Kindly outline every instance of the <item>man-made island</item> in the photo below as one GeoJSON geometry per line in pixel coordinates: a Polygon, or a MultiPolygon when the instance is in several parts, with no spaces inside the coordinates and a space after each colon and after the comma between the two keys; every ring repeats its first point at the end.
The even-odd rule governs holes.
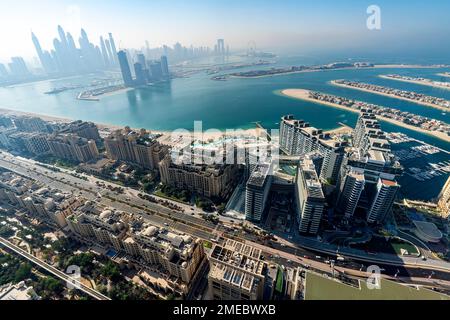
{"type": "Polygon", "coordinates": [[[282,68],[275,68],[260,70],[253,70],[241,72],[233,73],[228,75],[229,77],[240,78],[255,78],[266,77],[270,76],[291,74],[308,72],[329,71],[335,70],[358,69],[383,68],[387,69],[392,68],[440,68],[445,66],[439,65],[410,65],[402,64],[396,65],[390,64],[382,65],[384,64],[376,65],[366,62],[357,62],[353,63],[343,62],[336,62],[329,64],[324,65],[308,66],[294,66],[282,68]]]}
{"type": "Polygon", "coordinates": [[[361,62],[355,63],[333,63],[325,65],[309,66],[294,66],[283,68],[275,68],[260,70],[253,70],[241,72],[233,73],[228,76],[238,78],[255,78],[271,76],[289,74],[308,72],[322,71],[329,70],[361,68],[367,68],[374,67],[373,64],[361,62]]]}
{"type": "Polygon", "coordinates": [[[404,76],[396,74],[391,74],[387,75],[381,75],[378,77],[385,79],[394,80],[411,83],[416,84],[429,86],[437,88],[441,88],[450,90],[450,82],[435,81],[435,80],[418,77],[414,77],[404,76]]]}
{"type": "Polygon", "coordinates": [[[436,120],[390,108],[353,100],[342,97],[307,90],[301,89],[286,89],[281,91],[281,94],[289,97],[320,104],[353,112],[359,113],[361,109],[372,109],[379,119],[393,124],[402,127],[419,132],[430,135],[447,142],[450,142],[450,137],[448,134],[450,131],[450,125],[442,121],[436,120]]]}
{"type": "Polygon", "coordinates": [[[445,72],[443,73],[439,73],[436,75],[440,76],[445,77],[450,77],[450,72],[445,72]]]}
{"type": "Polygon", "coordinates": [[[441,98],[430,96],[415,92],[402,90],[386,87],[376,85],[353,81],[345,80],[336,80],[330,81],[333,85],[346,88],[354,89],[366,92],[403,100],[414,103],[446,111],[450,110],[450,101],[441,98]]]}

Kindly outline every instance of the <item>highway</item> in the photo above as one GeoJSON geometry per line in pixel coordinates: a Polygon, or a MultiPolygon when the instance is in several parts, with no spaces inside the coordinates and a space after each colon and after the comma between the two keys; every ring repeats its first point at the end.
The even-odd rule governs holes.
{"type": "Polygon", "coordinates": [[[50,273],[66,283],[70,283],[77,287],[77,289],[98,300],[111,300],[110,298],[93,289],[88,287],[82,283],[54,267],[28,253],[19,247],[13,244],[4,238],[0,237],[0,244],[10,250],[20,255],[34,264],[50,273]]]}
{"type": "MultiPolygon", "coordinates": [[[[161,227],[166,226],[187,234],[206,240],[223,237],[225,239],[229,238],[245,242],[262,248],[265,258],[287,265],[291,264],[314,265],[319,270],[330,271],[330,266],[323,261],[335,258],[336,252],[315,247],[304,240],[295,244],[289,243],[271,242],[271,247],[258,243],[257,236],[247,233],[232,234],[223,224],[216,225],[188,213],[177,212],[159,204],[144,200],[129,192],[117,193],[94,183],[91,177],[86,180],[74,177],[70,171],[64,170],[54,172],[29,159],[18,158],[3,151],[0,155],[0,166],[21,175],[38,181],[49,187],[70,193],[96,202],[100,205],[111,207],[140,216],[150,223],[161,227]],[[321,257],[317,257],[317,252],[321,252],[321,257]]],[[[413,277],[428,278],[433,272],[433,277],[450,281],[449,264],[436,260],[421,261],[417,258],[409,259],[402,257],[393,262],[375,257],[371,258],[363,257],[351,257],[353,261],[339,262],[342,268],[346,268],[349,272],[353,270],[360,270],[361,266],[375,263],[383,267],[392,277],[399,269],[403,277],[413,277]]],[[[107,186],[113,184],[102,180],[107,186]]]]}

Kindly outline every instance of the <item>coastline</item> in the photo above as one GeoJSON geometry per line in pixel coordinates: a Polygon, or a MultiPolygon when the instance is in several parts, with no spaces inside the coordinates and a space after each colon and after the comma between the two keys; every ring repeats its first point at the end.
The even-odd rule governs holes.
{"type": "Polygon", "coordinates": [[[346,70],[352,70],[383,69],[392,69],[390,68],[399,69],[435,69],[443,67],[441,66],[430,65],[432,66],[423,65],[397,64],[396,64],[378,64],[380,65],[375,65],[371,67],[359,67],[361,68],[353,67],[349,67],[330,69],[316,69],[296,71],[290,71],[281,73],[264,75],[252,76],[247,76],[229,75],[230,78],[239,79],[255,79],[269,77],[279,76],[304,73],[319,72],[335,71],[346,70]]]}
{"type": "Polygon", "coordinates": [[[378,77],[389,80],[392,80],[401,82],[412,83],[414,84],[428,86],[436,88],[450,90],[450,87],[442,86],[434,84],[430,82],[418,81],[412,80],[408,80],[396,78],[389,77],[384,75],[379,75],[378,77]]]}
{"type": "Polygon", "coordinates": [[[420,105],[437,109],[444,111],[450,111],[450,108],[443,107],[438,105],[436,105],[429,103],[415,100],[407,98],[381,92],[369,90],[369,89],[362,88],[350,86],[343,84],[337,83],[335,79],[329,82],[335,86],[350,89],[361,91],[373,94],[385,96],[391,98],[402,100],[420,105]]]}
{"type": "MultiPolygon", "coordinates": [[[[280,91],[281,94],[291,98],[298,99],[317,104],[321,104],[327,106],[357,113],[359,113],[359,110],[347,107],[337,104],[329,102],[317,100],[313,99],[309,97],[309,90],[301,89],[285,89],[280,91]]],[[[450,142],[450,136],[446,135],[445,133],[433,131],[429,131],[421,128],[406,124],[400,121],[392,119],[377,115],[378,119],[407,129],[412,130],[435,137],[446,142],[450,142]]]]}
{"type": "Polygon", "coordinates": [[[101,98],[105,98],[120,93],[125,93],[129,91],[136,90],[133,88],[124,87],[113,91],[104,93],[96,96],[82,97],[80,96],[85,92],[80,92],[77,96],[76,100],[84,101],[97,102],[101,100],[101,98]]]}
{"type": "MultiPolygon", "coordinates": [[[[224,136],[228,137],[237,136],[256,137],[265,136],[263,130],[265,129],[257,128],[252,128],[242,129],[236,128],[234,129],[230,129],[230,132],[223,130],[215,132],[207,132],[208,130],[196,133],[191,130],[190,134],[194,140],[202,140],[205,142],[212,139],[214,140],[224,136]],[[235,131],[236,135],[231,131],[235,131]]],[[[41,118],[44,121],[60,123],[69,123],[80,119],[72,119],[63,117],[53,116],[24,111],[20,111],[4,108],[0,108],[0,114],[20,116],[28,116],[41,118]]],[[[101,135],[105,136],[117,130],[122,130],[125,126],[101,123],[85,120],[86,121],[95,123],[101,135]]],[[[153,134],[161,134],[163,140],[170,140],[171,136],[174,131],[153,130],[146,128],[148,130],[153,134]]],[[[139,132],[140,128],[131,128],[131,129],[139,132]]],[[[181,133],[177,137],[183,136],[181,133]]],[[[335,130],[340,128],[336,128],[335,130]]]]}
{"type": "Polygon", "coordinates": [[[450,77],[450,73],[446,74],[447,73],[439,73],[436,75],[444,77],[450,77]]]}

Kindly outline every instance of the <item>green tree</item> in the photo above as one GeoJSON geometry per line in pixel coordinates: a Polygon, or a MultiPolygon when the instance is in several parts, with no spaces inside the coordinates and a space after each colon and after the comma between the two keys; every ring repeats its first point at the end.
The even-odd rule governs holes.
{"type": "Polygon", "coordinates": [[[23,264],[22,262],[17,270],[16,270],[14,278],[14,282],[16,282],[16,283],[24,280],[30,278],[31,274],[31,270],[32,268],[30,264],[25,262],[23,264]]]}

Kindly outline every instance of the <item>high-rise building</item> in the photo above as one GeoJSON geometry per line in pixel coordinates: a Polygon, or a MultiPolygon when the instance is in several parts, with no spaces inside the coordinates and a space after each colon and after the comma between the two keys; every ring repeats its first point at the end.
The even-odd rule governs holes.
{"type": "Polygon", "coordinates": [[[129,65],[126,51],[122,50],[118,52],[118,58],[121,71],[123,79],[125,86],[129,87],[133,86],[133,80],[131,74],[130,67],[129,65]]]}
{"type": "Polygon", "coordinates": [[[116,65],[118,64],[118,60],[116,47],[115,42],[113,38],[112,33],[109,33],[109,41],[111,48],[112,55],[114,63],[114,65],[116,65]]]}
{"type": "Polygon", "coordinates": [[[253,170],[248,180],[246,185],[245,204],[245,211],[246,219],[251,221],[260,222],[262,217],[265,210],[267,201],[272,183],[271,164],[258,164],[253,170]]]}
{"type": "Polygon", "coordinates": [[[391,152],[390,145],[375,116],[371,110],[362,110],[353,134],[354,147],[350,149],[344,160],[340,174],[340,193],[338,196],[338,201],[342,199],[341,203],[336,208],[348,216],[355,214],[355,208],[359,208],[360,218],[364,218],[370,223],[381,223],[386,216],[391,210],[395,196],[399,187],[396,181],[399,176],[403,173],[403,169],[391,152]],[[352,182],[352,172],[358,172],[364,176],[359,178],[360,182],[364,181],[363,191],[359,190],[361,183],[352,182]],[[350,209],[346,208],[347,199],[352,193],[356,204],[352,203],[350,209]],[[346,179],[350,173],[350,179],[346,179]],[[359,199],[355,198],[359,193],[359,199]],[[352,187],[357,188],[352,191],[352,187]]]}
{"type": "Polygon", "coordinates": [[[105,44],[108,55],[108,62],[109,66],[114,66],[115,62],[115,61],[112,55],[113,54],[112,51],[111,45],[108,39],[105,39],[105,44]]]}
{"type": "Polygon", "coordinates": [[[209,291],[213,300],[241,300],[245,301],[254,300],[262,300],[264,296],[264,291],[267,269],[266,263],[261,258],[262,254],[262,250],[243,243],[228,239],[224,245],[215,245],[212,250],[209,258],[210,264],[210,270],[208,276],[209,291]]]}
{"type": "Polygon", "coordinates": [[[317,152],[323,156],[323,161],[319,175],[320,179],[334,185],[337,181],[340,169],[344,158],[347,142],[334,137],[320,129],[315,128],[310,126],[310,124],[302,120],[297,120],[291,115],[281,117],[280,128],[280,150],[289,155],[304,156],[309,153],[313,152],[317,152]]]}
{"type": "Polygon", "coordinates": [[[38,39],[34,33],[32,33],[32,40],[36,50],[37,55],[44,70],[47,74],[49,74],[55,71],[52,66],[51,57],[47,54],[49,53],[44,53],[41,47],[40,43],[38,39]]]}
{"type": "Polygon", "coordinates": [[[220,55],[225,55],[225,48],[224,39],[218,39],[217,42],[217,54],[220,55]]]}
{"type": "Polygon", "coordinates": [[[135,56],[137,57],[137,61],[140,65],[141,63],[142,68],[145,69],[147,68],[146,59],[145,55],[143,53],[139,53],[135,56]]]}
{"type": "Polygon", "coordinates": [[[13,120],[15,126],[19,131],[30,132],[47,132],[49,131],[47,127],[46,122],[40,118],[36,117],[24,116],[20,116],[18,117],[14,117],[13,120]]]}
{"type": "Polygon", "coordinates": [[[56,157],[76,162],[80,162],[82,163],[97,159],[99,156],[98,150],[94,140],[89,140],[70,134],[64,135],[54,135],[49,138],[48,141],[51,153],[56,157]]]}
{"type": "Polygon", "coordinates": [[[351,170],[353,171],[348,172],[342,180],[339,192],[339,197],[337,201],[336,210],[342,212],[348,218],[352,217],[355,211],[365,184],[365,181],[363,172],[355,170],[351,170]]]}
{"type": "Polygon", "coordinates": [[[113,133],[104,140],[107,155],[109,159],[123,161],[139,165],[145,168],[152,169],[156,169],[159,163],[163,158],[167,152],[167,148],[160,145],[156,140],[149,137],[148,133],[143,129],[139,133],[126,128],[121,131],[119,130],[113,133]]]}
{"type": "Polygon", "coordinates": [[[63,134],[70,134],[68,133],[74,134],[80,137],[90,140],[100,141],[101,140],[97,126],[94,123],[90,122],[86,122],[79,120],[64,125],[63,127],[59,129],[58,133],[63,134]]]}
{"type": "Polygon", "coordinates": [[[5,66],[3,66],[5,65],[0,63],[0,78],[6,78],[10,75],[9,74],[5,66]]]}
{"type": "Polygon", "coordinates": [[[317,175],[313,162],[309,159],[304,159],[299,166],[296,178],[296,189],[295,193],[296,201],[296,205],[298,212],[297,217],[299,225],[299,232],[306,234],[317,234],[325,206],[325,198],[322,190],[322,186],[317,175]]]}
{"type": "Polygon", "coordinates": [[[165,55],[161,56],[162,75],[165,77],[168,77],[170,74],[169,69],[167,56],[163,56],[165,55]]]}
{"type": "Polygon", "coordinates": [[[391,210],[399,187],[398,183],[396,181],[379,178],[376,188],[376,194],[374,198],[370,209],[368,213],[367,220],[368,223],[373,223],[382,222],[391,210]]]}
{"type": "Polygon", "coordinates": [[[371,137],[378,137],[384,134],[378,121],[375,115],[369,110],[363,109],[357,121],[357,123],[353,132],[353,146],[357,148],[362,149],[363,148],[364,140],[371,137]]]}
{"type": "Polygon", "coordinates": [[[162,65],[160,61],[153,61],[149,66],[152,78],[154,81],[158,81],[162,79],[163,78],[163,74],[162,65]]]}
{"type": "Polygon", "coordinates": [[[135,81],[135,85],[140,86],[145,85],[147,82],[147,77],[144,69],[141,63],[135,63],[134,65],[134,69],[136,78],[135,81]]]}
{"type": "Polygon", "coordinates": [[[159,170],[161,178],[161,182],[166,185],[181,189],[185,189],[207,197],[220,197],[225,198],[227,194],[230,194],[239,177],[238,172],[238,167],[230,164],[210,164],[212,165],[200,164],[176,163],[172,161],[172,157],[168,154],[159,164],[159,170]]]}
{"type": "Polygon", "coordinates": [[[450,216],[450,177],[449,177],[446,182],[438,197],[438,206],[440,209],[443,217],[446,218],[450,216]]]}
{"type": "Polygon", "coordinates": [[[21,57],[12,57],[11,59],[11,63],[8,64],[12,76],[19,77],[25,77],[30,75],[30,73],[23,58],[21,57]]]}
{"type": "Polygon", "coordinates": [[[58,25],[58,31],[60,38],[60,40],[61,44],[65,51],[67,49],[68,45],[65,32],[64,31],[61,25],[58,25]]]}
{"type": "Polygon", "coordinates": [[[103,59],[104,65],[105,67],[109,67],[110,65],[110,60],[108,56],[108,54],[104,40],[102,36],[100,38],[100,43],[101,51],[103,59]]]}

